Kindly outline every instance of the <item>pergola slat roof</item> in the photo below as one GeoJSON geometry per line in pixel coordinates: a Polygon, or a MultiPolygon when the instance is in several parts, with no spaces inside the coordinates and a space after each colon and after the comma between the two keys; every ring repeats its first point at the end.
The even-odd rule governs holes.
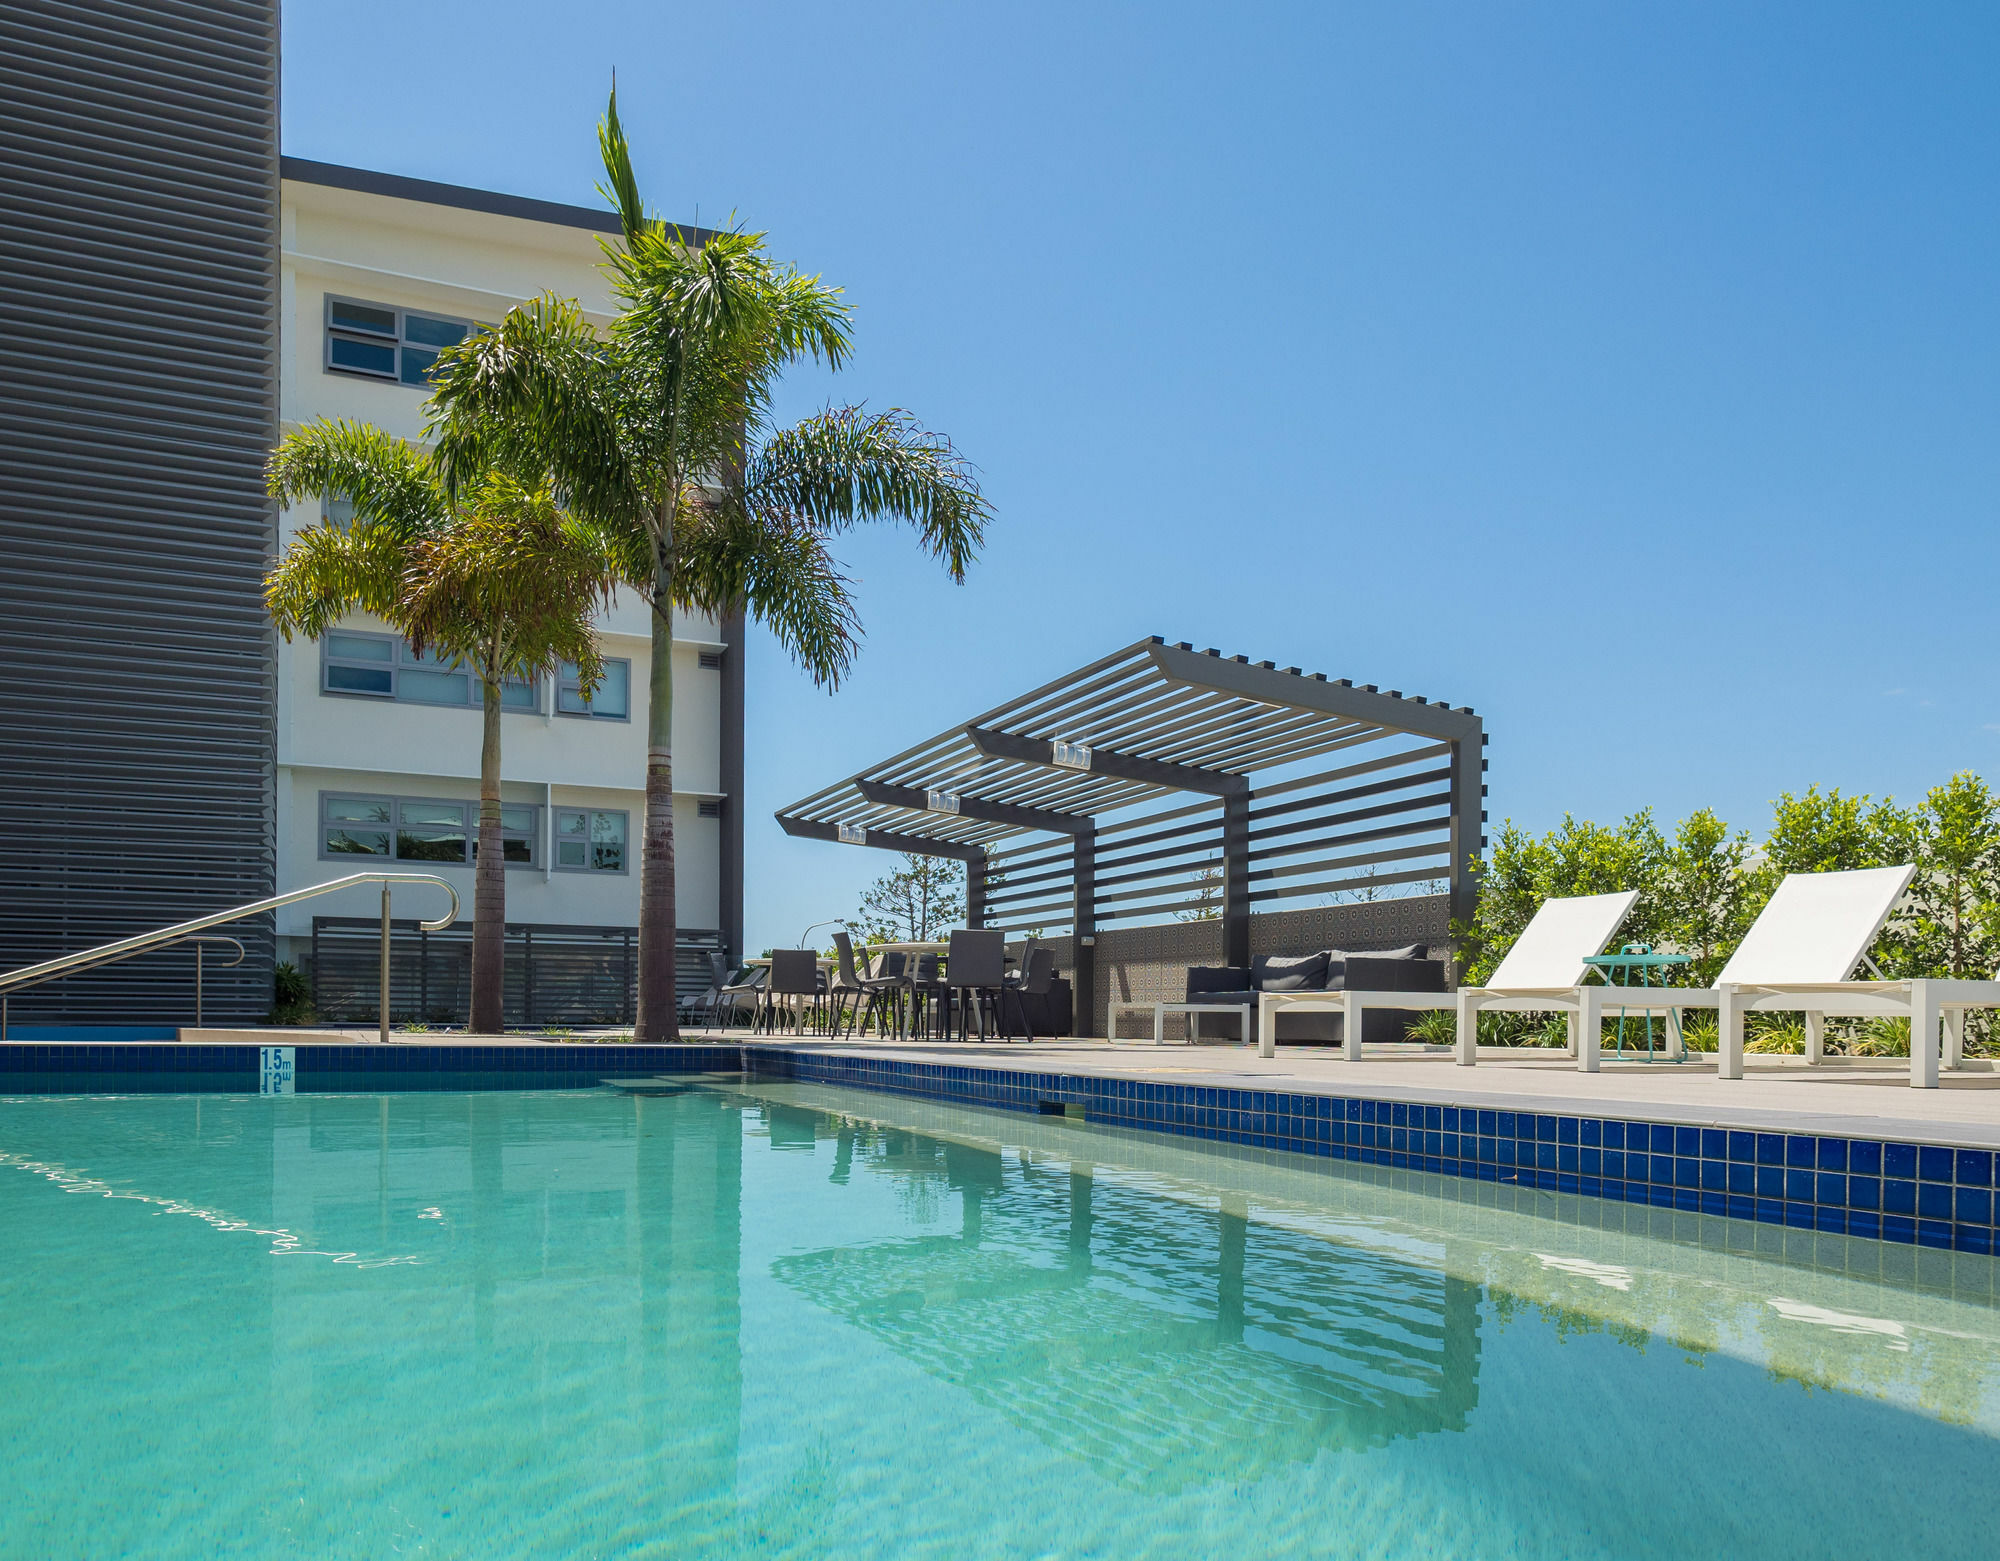
{"type": "Polygon", "coordinates": [[[1203,771],[1218,784],[1389,735],[1404,733],[1461,740],[1480,731],[1473,712],[1250,661],[1152,639],[1137,642],[779,810],[780,824],[847,825],[966,847],[987,846],[1036,827],[876,800],[867,793],[882,786],[958,793],[966,805],[975,800],[1090,819],[1184,787],[1165,775],[1149,779],[1091,769],[1070,769],[996,755],[981,747],[980,734],[1088,745],[1097,761],[1124,758],[1203,771]]]}

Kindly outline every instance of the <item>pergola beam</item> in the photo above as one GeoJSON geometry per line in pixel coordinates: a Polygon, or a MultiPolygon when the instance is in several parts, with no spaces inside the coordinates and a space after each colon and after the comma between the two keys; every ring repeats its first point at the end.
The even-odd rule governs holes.
{"type": "MultiPolygon", "coordinates": [[[[1017,828],[1067,834],[1091,833],[1095,828],[1091,817],[1000,802],[954,793],[957,798],[956,810],[939,810],[964,818],[1007,825],[1017,828]]],[[[924,789],[865,778],[855,780],[856,788],[866,800],[879,805],[900,807],[918,811],[930,811],[930,793],[924,789]]]]}
{"type": "MultiPolygon", "coordinates": [[[[986,851],[980,846],[872,829],[866,829],[864,839],[856,844],[906,853],[950,858],[972,863],[983,863],[986,851]]],[[[799,838],[839,842],[841,837],[838,824],[780,814],[777,820],[787,834],[799,838]]]]}
{"type": "MultiPolygon", "coordinates": [[[[1141,784],[1220,797],[1248,795],[1249,785],[1245,776],[1158,761],[1093,746],[1087,771],[1141,784]]],[[[1075,767],[1055,763],[1053,742],[1048,739],[1022,736],[987,728],[967,726],[964,733],[983,756],[1076,773],[1075,767]]]]}
{"type": "Polygon", "coordinates": [[[1161,675],[1175,683],[1276,705],[1311,710],[1401,732],[1477,744],[1483,725],[1473,712],[1326,680],[1163,644],[1151,644],[1146,650],[1161,675]]]}

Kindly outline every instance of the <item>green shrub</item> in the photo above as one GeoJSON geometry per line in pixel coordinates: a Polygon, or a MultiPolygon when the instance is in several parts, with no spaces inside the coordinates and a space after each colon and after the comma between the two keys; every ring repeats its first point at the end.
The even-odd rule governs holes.
{"type": "Polygon", "coordinates": [[[1445,1009],[1436,1009],[1425,1013],[1406,1027],[1406,1039],[1434,1045],[1455,1044],[1457,1019],[1455,1012],[1445,1009]]]}
{"type": "Polygon", "coordinates": [[[315,1018],[310,982],[297,966],[289,962],[280,962],[273,970],[273,1003],[266,1022],[282,1025],[309,1024],[315,1018]]]}
{"type": "Polygon", "coordinates": [[[1748,1053],[1801,1055],[1806,1051],[1806,1032],[1803,1021],[1787,1018],[1762,1025],[1755,1034],[1747,1038],[1744,1049],[1748,1053]]]}
{"type": "Polygon", "coordinates": [[[1849,1054],[1867,1056],[1909,1056],[1910,1028],[1908,1018],[1872,1017],[1859,1022],[1845,1049],[1849,1054]]]}

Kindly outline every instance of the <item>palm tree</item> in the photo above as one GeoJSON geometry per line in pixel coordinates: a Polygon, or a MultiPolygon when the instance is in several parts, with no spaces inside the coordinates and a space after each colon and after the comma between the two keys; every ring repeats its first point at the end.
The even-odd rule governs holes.
{"type": "Polygon", "coordinates": [[[600,532],[561,511],[546,484],[532,484],[491,468],[449,497],[432,456],[370,425],[324,420],[294,432],[277,447],[268,464],[268,487],[281,504],[325,493],[352,501],[355,514],[346,529],[325,521],[299,532],[266,579],[267,606],[281,634],[317,640],[356,609],[374,614],[402,633],[416,650],[468,669],[481,685],[483,710],[469,1029],[496,1034],[503,1028],[505,880],[500,784],[503,686],[508,681],[534,681],[565,661],[575,665],[586,697],[602,677],[602,662],[589,619],[610,597],[617,565],[600,532]]]}
{"type": "Polygon", "coordinates": [[[784,368],[807,357],[839,369],[850,352],[850,316],[838,290],[772,261],[760,233],[690,234],[645,211],[617,115],[615,89],[598,137],[623,241],[604,245],[619,312],[607,338],[597,336],[574,305],[547,297],[509,312],[497,329],[470,339],[439,362],[430,429],[449,486],[493,465],[522,462],[554,473],[564,503],[599,526],[622,560],[622,577],[652,608],[645,822],[639,939],[639,1039],[673,1039],[676,923],[672,783],[672,613],[675,608],[721,614],[742,608],[770,628],[817,684],[834,688],[851,665],[860,634],[845,580],[827,550],[827,538],[863,521],[907,522],[957,582],[980,546],[990,512],[971,473],[945,436],[923,430],[905,411],[834,407],[781,431],[770,426],[770,394],[784,368]]]}

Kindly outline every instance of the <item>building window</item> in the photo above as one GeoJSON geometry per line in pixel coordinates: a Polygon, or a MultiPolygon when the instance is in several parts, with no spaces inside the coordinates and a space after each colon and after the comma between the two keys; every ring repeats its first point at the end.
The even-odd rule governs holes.
{"type": "MultiPolygon", "coordinates": [[[[322,794],[321,857],[326,860],[364,856],[416,862],[466,864],[476,861],[479,806],[476,802],[322,794]]],[[[503,858],[508,865],[535,866],[539,808],[531,804],[502,804],[503,858]]]]}
{"type": "Polygon", "coordinates": [[[555,867],[560,870],[622,873],[627,870],[627,814],[622,811],[559,809],[555,810],[555,867]]]}
{"type": "MultiPolygon", "coordinates": [[[[433,649],[420,653],[394,635],[342,630],[329,632],[323,639],[323,693],[357,695],[415,703],[478,708],[482,697],[477,679],[460,663],[446,659],[433,649]]],[[[502,709],[534,712],[540,708],[536,684],[527,680],[507,679],[502,686],[502,709]]]]}
{"type": "Polygon", "coordinates": [[[476,327],[472,322],[329,296],[326,300],[325,368],[330,371],[420,386],[427,385],[441,349],[462,341],[476,327]]]}
{"type": "Polygon", "coordinates": [[[622,659],[606,659],[603,677],[595,693],[587,701],[581,693],[577,666],[562,661],[557,674],[556,709],[558,713],[608,719],[628,720],[630,715],[630,662],[622,659]]]}
{"type": "Polygon", "coordinates": [[[323,796],[322,809],[324,823],[321,855],[325,857],[370,856],[387,858],[393,855],[395,801],[387,799],[323,796]]]}

